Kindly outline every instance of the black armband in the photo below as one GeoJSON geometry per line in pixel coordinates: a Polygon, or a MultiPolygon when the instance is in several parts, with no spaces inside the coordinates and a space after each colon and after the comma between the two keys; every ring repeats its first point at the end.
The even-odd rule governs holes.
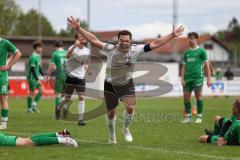
{"type": "Polygon", "coordinates": [[[223,126],[220,130],[219,137],[224,137],[224,135],[232,124],[231,120],[228,120],[223,126]]]}
{"type": "Polygon", "coordinates": [[[151,51],[153,49],[150,48],[150,44],[146,44],[144,47],[144,51],[147,52],[151,51]]]}

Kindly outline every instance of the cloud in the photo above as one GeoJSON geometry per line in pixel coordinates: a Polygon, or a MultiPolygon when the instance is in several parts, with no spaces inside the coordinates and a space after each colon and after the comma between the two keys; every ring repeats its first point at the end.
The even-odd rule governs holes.
{"type": "Polygon", "coordinates": [[[204,33],[208,33],[213,34],[220,30],[219,26],[217,26],[210,24],[205,24],[203,27],[202,26],[200,31],[204,33]]]}
{"type": "MultiPolygon", "coordinates": [[[[141,40],[147,38],[154,38],[158,36],[159,35],[163,35],[161,36],[171,33],[172,29],[172,24],[168,23],[167,23],[156,21],[157,22],[150,23],[146,23],[142,25],[134,26],[130,26],[120,29],[127,29],[131,31],[133,35],[133,39],[136,40],[141,40]]],[[[185,25],[181,24],[181,25],[185,26],[185,31],[186,33],[188,29],[187,28],[185,25]]]]}

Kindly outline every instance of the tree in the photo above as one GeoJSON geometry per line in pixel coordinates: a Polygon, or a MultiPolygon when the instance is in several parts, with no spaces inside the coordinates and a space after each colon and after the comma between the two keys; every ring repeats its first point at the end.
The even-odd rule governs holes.
{"type": "MultiPolygon", "coordinates": [[[[39,21],[38,23],[39,18],[39,14],[36,10],[32,9],[25,13],[27,14],[22,13],[19,18],[18,22],[16,25],[15,29],[14,34],[18,36],[38,36],[38,29],[39,21]]],[[[42,36],[55,36],[56,34],[51,24],[48,20],[44,15],[41,15],[41,26],[42,36]]]]}
{"type": "Polygon", "coordinates": [[[15,0],[0,0],[0,35],[12,35],[13,30],[14,31],[16,23],[18,22],[18,18],[22,11],[18,5],[16,5],[15,0]]]}

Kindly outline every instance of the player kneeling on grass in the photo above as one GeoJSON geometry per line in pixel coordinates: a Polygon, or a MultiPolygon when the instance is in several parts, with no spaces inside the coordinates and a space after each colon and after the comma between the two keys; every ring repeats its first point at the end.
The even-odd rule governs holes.
{"type": "Polygon", "coordinates": [[[73,139],[70,133],[70,132],[65,129],[59,132],[44,133],[36,134],[32,136],[29,138],[25,138],[14,136],[7,135],[0,132],[0,146],[11,146],[15,147],[22,146],[30,146],[28,147],[37,146],[49,145],[58,144],[64,144],[68,146],[74,147],[78,147],[78,146],[77,142],[73,139]]]}
{"type": "Polygon", "coordinates": [[[215,143],[219,146],[225,145],[240,145],[240,101],[238,100],[236,100],[233,104],[232,108],[232,112],[233,114],[230,119],[224,118],[223,118],[220,116],[216,116],[215,119],[214,127],[214,131],[210,131],[207,129],[205,129],[206,135],[201,136],[199,140],[200,142],[205,143],[215,143]]]}

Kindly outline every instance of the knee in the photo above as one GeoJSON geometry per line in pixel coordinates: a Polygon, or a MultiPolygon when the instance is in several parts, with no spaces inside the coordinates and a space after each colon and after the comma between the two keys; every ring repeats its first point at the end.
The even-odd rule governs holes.
{"type": "Polygon", "coordinates": [[[196,94],[195,96],[196,100],[201,100],[202,99],[202,95],[200,94],[196,94]]]}
{"type": "Polygon", "coordinates": [[[206,135],[201,136],[199,138],[199,142],[202,143],[207,143],[208,136],[206,135]]]}
{"type": "Polygon", "coordinates": [[[82,95],[78,97],[79,102],[80,101],[84,101],[84,95],[83,97],[82,95]]]}
{"type": "Polygon", "coordinates": [[[222,117],[218,115],[214,117],[214,120],[216,124],[219,124],[219,121],[222,117]]]}
{"type": "Polygon", "coordinates": [[[113,119],[114,118],[116,114],[116,110],[114,109],[110,110],[109,110],[107,114],[109,119],[113,119]]]}
{"type": "Polygon", "coordinates": [[[135,109],[135,106],[127,106],[126,108],[126,112],[130,114],[134,113],[135,109]]]}
{"type": "Polygon", "coordinates": [[[184,96],[184,101],[186,102],[190,102],[190,93],[185,93],[184,96]]]}

